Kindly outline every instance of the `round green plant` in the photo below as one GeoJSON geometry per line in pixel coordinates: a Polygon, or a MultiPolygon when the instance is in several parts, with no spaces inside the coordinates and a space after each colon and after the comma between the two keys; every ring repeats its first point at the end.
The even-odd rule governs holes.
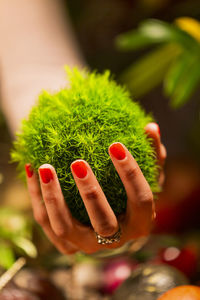
{"type": "Polygon", "coordinates": [[[68,76],[70,83],[70,88],[65,88],[54,94],[44,91],[39,97],[38,103],[32,109],[27,120],[23,120],[21,131],[17,135],[12,154],[13,161],[18,162],[18,168],[22,176],[25,176],[24,165],[29,162],[36,172],[42,164],[47,163],[53,165],[57,173],[63,194],[67,204],[71,211],[73,216],[83,223],[89,224],[89,218],[70,170],[70,166],[73,161],[77,159],[84,159],[89,163],[101,186],[112,208],[117,216],[125,211],[126,207],[126,193],[123,185],[113,165],[110,157],[108,153],[108,147],[114,142],[121,142],[127,147],[139,165],[153,192],[157,190],[157,183],[158,169],[156,163],[155,152],[151,145],[151,141],[146,135],[144,129],[146,124],[153,121],[151,115],[147,115],[136,102],[133,102],[128,92],[111,79],[108,70],[103,74],[84,72],[74,69],[68,72],[68,76]]]}

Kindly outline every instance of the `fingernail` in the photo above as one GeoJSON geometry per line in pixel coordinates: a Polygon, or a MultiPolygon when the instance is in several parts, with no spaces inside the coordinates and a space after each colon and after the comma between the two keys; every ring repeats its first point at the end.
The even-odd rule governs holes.
{"type": "Polygon", "coordinates": [[[48,168],[42,168],[40,169],[39,170],[39,171],[42,182],[47,184],[48,183],[52,180],[53,180],[53,176],[52,171],[48,168]]]}
{"type": "Polygon", "coordinates": [[[122,160],[126,157],[126,153],[124,147],[119,143],[115,143],[110,146],[110,151],[113,156],[118,160],[122,160]]]}
{"type": "Polygon", "coordinates": [[[74,162],[73,162],[71,166],[73,170],[73,171],[76,175],[78,178],[82,178],[86,177],[87,173],[87,169],[86,164],[82,161],[76,161],[74,162]]]}
{"type": "Polygon", "coordinates": [[[159,135],[160,137],[161,135],[161,133],[159,125],[157,123],[157,127],[159,135]]]}
{"type": "Polygon", "coordinates": [[[31,178],[32,177],[34,172],[33,171],[32,166],[31,168],[31,164],[26,164],[25,166],[25,170],[28,178],[31,178]]]}

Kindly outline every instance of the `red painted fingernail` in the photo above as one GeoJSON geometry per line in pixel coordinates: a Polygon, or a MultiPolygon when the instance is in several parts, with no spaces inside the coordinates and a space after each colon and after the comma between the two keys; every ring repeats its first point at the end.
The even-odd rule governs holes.
{"type": "Polygon", "coordinates": [[[53,175],[51,169],[47,168],[42,168],[40,169],[39,170],[39,171],[42,182],[47,184],[48,183],[52,180],[53,180],[53,175]]]}
{"type": "Polygon", "coordinates": [[[27,177],[31,178],[32,177],[34,172],[33,171],[32,166],[31,168],[31,164],[27,164],[25,165],[25,169],[27,176],[27,177]]]}
{"type": "Polygon", "coordinates": [[[110,146],[110,151],[113,156],[118,160],[122,160],[126,157],[126,153],[124,147],[119,143],[115,143],[110,146]]]}
{"type": "Polygon", "coordinates": [[[157,124],[159,136],[161,136],[161,133],[159,125],[157,124]]]}
{"type": "Polygon", "coordinates": [[[87,174],[87,168],[86,164],[82,161],[77,161],[73,162],[71,166],[74,172],[78,178],[84,178],[87,174]]]}

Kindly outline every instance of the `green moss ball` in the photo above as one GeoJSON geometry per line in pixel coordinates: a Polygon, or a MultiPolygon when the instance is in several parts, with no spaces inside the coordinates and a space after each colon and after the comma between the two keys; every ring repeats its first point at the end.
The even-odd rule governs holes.
{"type": "Polygon", "coordinates": [[[17,136],[12,153],[12,157],[13,161],[18,162],[18,169],[24,177],[24,167],[25,163],[31,163],[32,167],[36,170],[44,163],[48,163],[54,166],[58,176],[65,200],[71,211],[73,216],[83,223],[89,224],[89,218],[71,173],[70,166],[73,161],[77,159],[84,159],[89,163],[101,186],[110,204],[116,215],[118,215],[125,211],[126,205],[126,193],[123,185],[113,165],[110,157],[108,153],[108,147],[114,142],[121,142],[128,148],[139,165],[153,192],[157,189],[157,177],[158,173],[154,151],[151,145],[151,142],[144,132],[144,128],[147,123],[153,121],[152,117],[144,112],[137,103],[132,101],[127,91],[110,79],[110,74],[108,71],[102,74],[83,72],[74,69],[68,72],[68,77],[70,81],[70,88],[65,88],[54,94],[50,94],[45,91],[40,95],[37,105],[33,107],[29,115],[28,119],[23,121],[21,131],[17,136]]]}

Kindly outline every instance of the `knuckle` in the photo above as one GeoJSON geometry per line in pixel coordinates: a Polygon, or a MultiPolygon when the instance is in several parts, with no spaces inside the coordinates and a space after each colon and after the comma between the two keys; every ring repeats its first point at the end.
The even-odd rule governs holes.
{"type": "Polygon", "coordinates": [[[32,199],[33,198],[37,198],[41,197],[41,194],[39,190],[31,187],[29,187],[29,193],[32,199]]]}
{"type": "Polygon", "coordinates": [[[137,176],[138,172],[138,167],[129,167],[129,168],[125,170],[125,177],[128,181],[132,181],[137,176]]]}
{"type": "Polygon", "coordinates": [[[117,230],[116,225],[111,223],[112,222],[106,221],[104,222],[103,222],[100,224],[99,225],[97,229],[97,232],[101,235],[107,237],[111,236],[117,232],[117,230]]]}
{"type": "Polygon", "coordinates": [[[99,193],[97,187],[93,186],[94,187],[90,187],[87,191],[84,192],[84,196],[87,200],[94,201],[98,199],[99,197],[99,193]]]}
{"type": "Polygon", "coordinates": [[[52,205],[50,204],[55,204],[57,201],[57,197],[53,194],[50,193],[50,194],[45,195],[44,200],[47,204],[52,205]]]}
{"type": "Polygon", "coordinates": [[[140,196],[141,202],[143,205],[152,205],[153,199],[153,195],[151,191],[150,190],[145,192],[144,190],[140,196]]]}
{"type": "Polygon", "coordinates": [[[38,212],[40,213],[35,213],[34,216],[34,220],[35,218],[36,222],[42,226],[46,225],[46,224],[48,220],[48,218],[46,212],[38,212]]]}
{"type": "Polygon", "coordinates": [[[53,228],[53,229],[57,237],[63,239],[61,238],[66,238],[67,236],[67,232],[65,228],[63,227],[57,227],[53,228]]]}

